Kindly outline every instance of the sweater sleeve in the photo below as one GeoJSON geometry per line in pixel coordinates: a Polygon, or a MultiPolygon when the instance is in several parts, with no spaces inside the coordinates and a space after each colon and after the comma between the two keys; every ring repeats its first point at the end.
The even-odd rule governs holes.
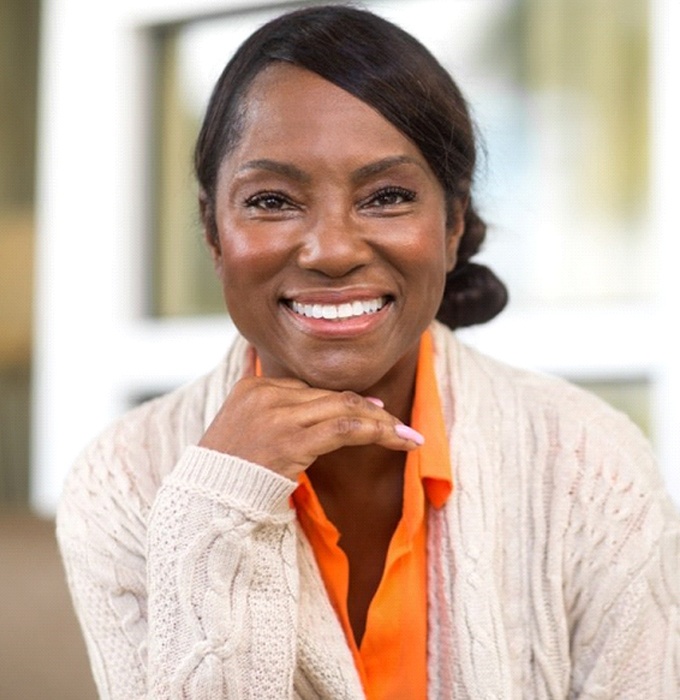
{"type": "Polygon", "coordinates": [[[259,466],[203,448],[187,447],[158,490],[131,483],[132,468],[125,456],[106,449],[106,441],[81,459],[70,477],[58,512],[57,531],[75,607],[84,633],[96,683],[101,697],[115,700],[185,698],[291,698],[295,664],[297,587],[294,521],[288,498],[296,484],[259,466]]]}
{"type": "Polygon", "coordinates": [[[569,697],[581,700],[620,698],[672,700],[680,696],[680,517],[665,492],[649,448],[634,429],[611,432],[616,438],[616,444],[609,444],[602,451],[590,448],[586,439],[582,444],[583,462],[592,465],[592,470],[583,470],[572,484],[572,508],[565,538],[569,584],[565,591],[565,601],[571,621],[572,690],[569,697]]]}

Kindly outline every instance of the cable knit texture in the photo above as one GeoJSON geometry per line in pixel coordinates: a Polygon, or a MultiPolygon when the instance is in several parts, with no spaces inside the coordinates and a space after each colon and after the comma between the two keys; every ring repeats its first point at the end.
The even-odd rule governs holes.
{"type": "MultiPolygon", "coordinates": [[[[447,329],[434,324],[436,368],[449,434],[455,490],[446,507],[428,513],[428,694],[430,699],[508,700],[519,699],[676,700],[680,695],[680,518],[665,493],[647,443],[629,420],[593,397],[563,381],[508,368],[460,344],[447,329]]],[[[310,548],[288,502],[296,484],[258,465],[195,446],[236,380],[251,369],[247,345],[239,338],[223,364],[205,378],[131,411],[85,450],[67,480],[58,515],[58,535],[70,586],[101,697],[119,700],[324,698],[334,700],[363,698],[360,682],[310,548]]]]}

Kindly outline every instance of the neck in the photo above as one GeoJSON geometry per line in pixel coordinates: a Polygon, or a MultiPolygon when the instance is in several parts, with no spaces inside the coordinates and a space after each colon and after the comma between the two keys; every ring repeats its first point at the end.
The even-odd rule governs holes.
{"type": "MultiPolygon", "coordinates": [[[[360,492],[372,493],[381,488],[386,483],[393,483],[397,479],[401,480],[406,458],[406,452],[390,450],[378,445],[366,445],[366,446],[348,447],[319,456],[307,472],[316,492],[323,492],[335,498],[349,497],[360,492]]],[[[364,393],[368,396],[373,396],[382,400],[386,410],[404,423],[410,424],[415,385],[415,366],[409,390],[405,391],[403,386],[395,388],[393,384],[373,387],[364,393]]]]}
{"type": "Polygon", "coordinates": [[[309,477],[317,493],[323,492],[337,498],[349,497],[360,492],[370,493],[386,481],[392,481],[396,476],[400,478],[404,468],[406,456],[406,452],[398,452],[372,445],[359,447],[348,447],[319,457],[307,471],[309,477]]]}

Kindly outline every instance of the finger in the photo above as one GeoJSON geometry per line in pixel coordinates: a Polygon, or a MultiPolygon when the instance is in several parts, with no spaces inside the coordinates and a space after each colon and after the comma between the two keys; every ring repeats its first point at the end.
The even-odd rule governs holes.
{"type": "Polygon", "coordinates": [[[397,424],[394,429],[396,434],[401,438],[414,443],[419,446],[424,445],[425,439],[423,435],[411,427],[403,424],[397,424]]]}
{"type": "Polygon", "coordinates": [[[412,450],[423,444],[424,438],[413,429],[397,422],[390,415],[390,420],[383,420],[361,416],[343,416],[318,423],[306,429],[301,437],[305,454],[304,461],[313,461],[316,457],[344,447],[376,444],[392,450],[412,450]]]}
{"type": "Polygon", "coordinates": [[[316,389],[299,380],[287,378],[259,378],[249,377],[239,380],[226,400],[226,404],[237,405],[246,410],[250,408],[258,411],[267,410],[271,408],[294,406],[327,396],[333,393],[327,390],[316,389]]]}
{"type": "Polygon", "coordinates": [[[305,400],[295,405],[280,405],[278,410],[286,412],[280,414],[280,420],[289,421],[300,427],[307,427],[335,419],[350,418],[364,418],[372,420],[382,420],[395,426],[399,421],[381,406],[382,402],[378,403],[351,391],[343,392],[324,392],[311,398],[310,394],[305,400]]]}
{"type": "Polygon", "coordinates": [[[295,389],[311,388],[308,384],[303,381],[296,378],[282,377],[259,377],[252,376],[242,378],[236,383],[235,388],[239,387],[247,389],[251,389],[263,386],[273,386],[282,388],[295,389]]]}
{"type": "Polygon", "coordinates": [[[282,407],[291,408],[296,405],[310,403],[308,412],[300,414],[303,424],[307,424],[347,412],[354,415],[357,411],[370,414],[373,406],[384,409],[384,401],[375,397],[364,397],[354,392],[348,391],[340,392],[312,387],[300,380],[289,378],[245,378],[239,381],[239,394],[245,394],[239,400],[246,398],[267,407],[282,407]]]}

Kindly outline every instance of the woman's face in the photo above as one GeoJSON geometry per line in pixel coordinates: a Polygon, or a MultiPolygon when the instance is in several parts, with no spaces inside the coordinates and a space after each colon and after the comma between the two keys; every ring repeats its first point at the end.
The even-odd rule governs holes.
{"type": "Polygon", "coordinates": [[[385,383],[412,383],[419,338],[438,311],[447,271],[453,266],[462,225],[460,211],[448,228],[444,191],[417,147],[374,109],[316,74],[288,64],[273,64],[256,78],[245,100],[245,120],[241,140],[220,166],[215,206],[218,243],[212,249],[229,311],[240,332],[256,347],[266,376],[297,377],[316,387],[365,393],[385,383]]]}

